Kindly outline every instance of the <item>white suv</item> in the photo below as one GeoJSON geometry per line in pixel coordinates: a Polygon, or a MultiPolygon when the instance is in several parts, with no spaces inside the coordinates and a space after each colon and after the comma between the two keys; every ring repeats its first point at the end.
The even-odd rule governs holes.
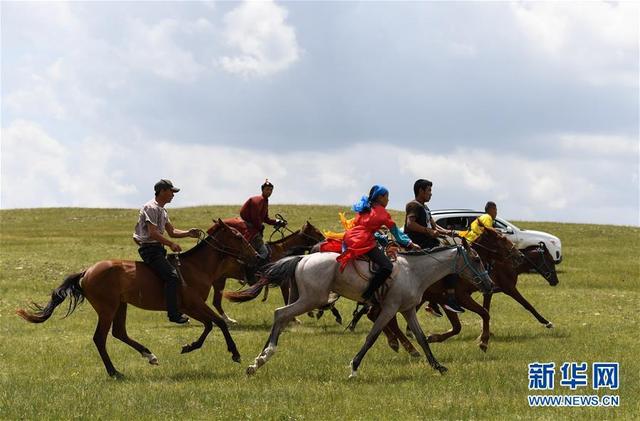
{"type": "MultiPolygon", "coordinates": [[[[562,257],[561,242],[559,238],[548,233],[538,231],[521,229],[509,222],[499,217],[497,217],[494,223],[494,228],[502,233],[506,236],[521,250],[531,246],[535,246],[542,242],[544,243],[557,264],[561,263],[562,257]]],[[[431,210],[432,217],[437,224],[445,229],[468,230],[473,221],[485,212],[476,211],[465,209],[447,209],[443,210],[431,210]]]]}

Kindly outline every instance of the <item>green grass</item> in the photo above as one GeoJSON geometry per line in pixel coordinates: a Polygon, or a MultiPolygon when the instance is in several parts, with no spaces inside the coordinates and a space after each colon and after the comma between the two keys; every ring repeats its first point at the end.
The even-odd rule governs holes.
{"type": "MultiPolygon", "coordinates": [[[[251,379],[243,371],[261,349],[271,325],[273,310],[282,303],[273,289],[267,303],[224,304],[229,314],[241,322],[231,332],[244,358],[241,365],[233,364],[218,330],[214,330],[201,350],[180,356],[180,346],[196,339],[202,328],[195,322],[186,327],[168,324],[164,314],[129,308],[128,334],[150,348],[160,358],[160,366],[151,366],[132,349],[110,336],[107,345],[114,364],[126,377],[121,381],[109,379],[92,341],[97,316],[88,302],[64,320],[64,303],[49,321],[41,325],[28,324],[15,315],[15,310],[31,301],[46,302],[52,289],[60,284],[64,275],[106,258],[138,259],[131,235],[138,210],[122,209],[75,209],[0,210],[0,419],[59,419],[82,418],[117,419],[462,419],[583,419],[638,419],[640,415],[640,377],[638,327],[640,229],[625,227],[548,223],[517,222],[523,228],[539,229],[559,236],[563,242],[564,262],[558,267],[560,284],[553,289],[539,275],[525,275],[520,278],[520,290],[540,312],[557,326],[549,331],[514,301],[499,294],[492,302],[492,332],[489,350],[485,355],[475,346],[481,320],[472,313],[462,314],[463,332],[457,337],[431,346],[437,358],[450,369],[441,377],[422,360],[414,361],[405,352],[393,353],[382,338],[365,357],[357,379],[349,382],[347,364],[363,343],[371,324],[363,319],[355,333],[346,333],[328,314],[318,322],[304,316],[302,325],[291,327],[281,338],[277,354],[251,379]],[[620,395],[620,408],[528,408],[528,363],[554,361],[558,366],[565,361],[618,361],[621,365],[620,390],[596,392],[620,395]]],[[[308,218],[321,229],[339,229],[336,206],[272,206],[271,213],[282,212],[296,229],[308,218]]],[[[172,221],[179,229],[194,226],[207,229],[212,217],[234,216],[238,206],[170,209],[172,221]]],[[[448,330],[447,320],[429,318],[421,310],[420,321],[426,332],[448,330]]],[[[559,386],[557,373],[555,394],[592,394],[590,387],[574,392],[559,386]]],[[[337,305],[348,322],[353,303],[345,301],[337,305]]],[[[180,240],[187,247],[193,240],[180,240]]]]}

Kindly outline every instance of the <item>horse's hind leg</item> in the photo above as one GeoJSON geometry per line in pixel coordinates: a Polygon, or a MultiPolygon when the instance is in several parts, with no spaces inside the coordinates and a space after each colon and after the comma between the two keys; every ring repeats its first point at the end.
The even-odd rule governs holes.
{"type": "Polygon", "coordinates": [[[408,323],[416,338],[418,342],[423,349],[427,358],[427,362],[435,369],[439,371],[442,374],[447,371],[447,368],[439,363],[435,358],[432,353],[426,338],[419,324],[416,313],[415,308],[410,308],[412,309],[402,312],[404,317],[408,323]]]}
{"type": "Polygon", "coordinates": [[[385,328],[385,335],[388,330],[397,340],[398,340],[403,347],[412,357],[416,358],[422,356],[419,352],[413,345],[409,340],[403,333],[398,324],[395,314],[385,328]]]}
{"type": "Polygon", "coordinates": [[[113,321],[112,330],[113,336],[130,346],[136,350],[153,365],[158,365],[158,358],[146,347],[129,337],[126,330],[127,303],[122,302],[118,308],[113,321]]]}
{"type": "Polygon", "coordinates": [[[98,311],[98,323],[93,338],[95,344],[101,357],[109,376],[116,378],[122,377],[122,374],[116,370],[111,361],[106,349],[106,340],[113,321],[115,311],[110,309],[108,310],[98,311]]]}
{"type": "Polygon", "coordinates": [[[274,315],[274,322],[268,339],[262,351],[255,359],[254,363],[247,368],[246,373],[249,375],[255,374],[258,368],[265,364],[271,357],[275,353],[279,337],[282,331],[290,321],[294,320],[296,316],[300,315],[308,311],[318,307],[322,303],[327,301],[326,296],[324,299],[300,300],[275,310],[274,315]]]}

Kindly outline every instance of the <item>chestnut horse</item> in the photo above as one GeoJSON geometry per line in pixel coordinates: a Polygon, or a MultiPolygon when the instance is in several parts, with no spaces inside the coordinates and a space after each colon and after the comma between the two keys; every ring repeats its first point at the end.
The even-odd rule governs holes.
{"type": "MultiPolygon", "coordinates": [[[[301,254],[311,249],[312,246],[325,239],[324,235],[314,226],[307,220],[302,228],[276,241],[267,242],[267,245],[270,250],[269,262],[273,262],[285,256],[296,254],[301,254]]],[[[228,323],[236,323],[238,322],[227,315],[222,307],[222,298],[227,278],[232,278],[241,280],[245,280],[246,271],[246,267],[237,262],[225,275],[214,280],[213,287],[214,291],[212,304],[224,320],[228,323]]],[[[284,284],[280,286],[285,303],[287,302],[289,294],[288,282],[284,284]]]]}
{"type": "MultiPolygon", "coordinates": [[[[68,296],[70,300],[68,315],[86,298],[98,314],[98,322],[93,339],[109,376],[118,378],[122,377],[112,363],[106,349],[106,340],[111,327],[113,336],[135,349],[152,364],[158,364],[158,359],[149,349],[129,337],[126,330],[127,303],[145,310],[161,311],[166,310],[163,283],[149,267],[142,262],[115,260],[104,260],[96,263],[84,271],[67,276],[63,283],[53,291],[49,303],[44,307],[34,303],[31,310],[17,309],[19,316],[32,323],[42,323],[49,319],[55,310],[68,296]]],[[[202,237],[196,246],[179,255],[179,272],[183,286],[179,291],[179,310],[204,324],[204,331],[196,341],[182,348],[183,354],[200,348],[212,328],[213,322],[221,329],[233,361],[240,362],[240,355],[225,323],[205,302],[210,290],[213,280],[223,276],[240,260],[252,265],[257,262],[258,255],[242,235],[219,220],[214,229],[207,237],[202,232],[202,237]]]]}

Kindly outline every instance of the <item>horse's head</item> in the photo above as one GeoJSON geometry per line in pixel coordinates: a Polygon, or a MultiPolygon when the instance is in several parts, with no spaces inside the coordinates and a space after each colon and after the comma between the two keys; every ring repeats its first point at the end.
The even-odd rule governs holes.
{"type": "Polygon", "coordinates": [[[556,286],[559,282],[555,268],[555,262],[544,242],[540,242],[537,246],[532,246],[524,250],[525,263],[524,264],[537,272],[546,279],[551,286],[556,286]]]}
{"type": "Polygon", "coordinates": [[[231,227],[219,218],[214,225],[208,232],[219,251],[223,253],[234,257],[243,263],[253,267],[258,264],[258,255],[254,248],[249,243],[237,230],[231,227]]]}
{"type": "Polygon", "coordinates": [[[462,238],[462,245],[457,245],[457,257],[455,261],[455,270],[460,276],[474,284],[482,293],[486,294],[491,292],[493,288],[493,282],[483,264],[482,260],[477,252],[470,247],[466,239],[462,238]]]}
{"type": "Polygon", "coordinates": [[[324,234],[314,226],[307,220],[301,229],[300,232],[303,237],[308,240],[310,245],[314,245],[326,239],[325,238],[324,234]]]}
{"type": "Polygon", "coordinates": [[[524,255],[517,248],[506,236],[498,234],[490,230],[485,230],[478,240],[477,245],[478,247],[477,251],[487,260],[498,260],[510,263],[514,269],[516,268],[524,262],[524,255]]]}

